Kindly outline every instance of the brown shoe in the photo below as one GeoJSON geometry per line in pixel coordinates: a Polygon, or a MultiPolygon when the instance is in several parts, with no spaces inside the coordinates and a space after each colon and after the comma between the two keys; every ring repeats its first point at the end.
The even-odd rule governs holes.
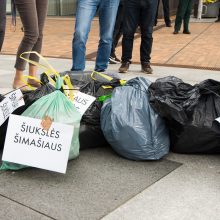
{"type": "Polygon", "coordinates": [[[122,61],[121,67],[119,69],[119,73],[126,73],[127,72],[129,68],[130,62],[125,62],[123,63],[122,61]]]}
{"type": "Polygon", "coordinates": [[[143,72],[147,74],[152,74],[153,71],[151,67],[149,62],[144,62],[141,64],[142,68],[142,72],[143,72]]]}

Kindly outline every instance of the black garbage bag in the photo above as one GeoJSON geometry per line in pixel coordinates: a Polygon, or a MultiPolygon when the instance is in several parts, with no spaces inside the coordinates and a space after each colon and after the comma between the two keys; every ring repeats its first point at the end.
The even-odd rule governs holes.
{"type": "MultiPolygon", "coordinates": [[[[96,74],[95,76],[96,80],[91,77],[91,72],[73,71],[66,71],[59,74],[62,76],[68,75],[69,76],[74,89],[87,94],[93,96],[97,98],[104,95],[110,95],[115,87],[121,85],[119,75],[115,73],[108,73],[108,75],[114,79],[111,81],[103,77],[96,74]]],[[[100,122],[100,118],[101,108],[103,103],[97,100],[96,100],[87,110],[84,114],[81,120],[80,130],[79,132],[80,150],[84,149],[96,147],[101,147],[109,145],[106,140],[101,129],[100,122]]],[[[56,80],[56,76],[52,76],[53,79],[56,80]]]]}
{"type": "MultiPolygon", "coordinates": [[[[13,114],[18,115],[20,115],[30,106],[37,100],[40,98],[53,92],[56,90],[55,87],[48,83],[47,83],[45,84],[44,84],[39,88],[33,91],[26,92],[23,94],[24,102],[25,100],[25,105],[20,107],[13,112],[13,114]]],[[[6,120],[0,127],[0,150],[2,150],[4,145],[6,133],[7,132],[8,120],[6,120]]]]}
{"type": "MultiPolygon", "coordinates": [[[[82,82],[89,82],[94,80],[91,76],[91,71],[65,71],[60,73],[60,76],[64,76],[67,75],[69,76],[72,83],[76,85],[78,82],[79,86],[81,83],[83,86],[82,82]]],[[[110,81],[100,75],[94,73],[94,75],[97,81],[102,82],[108,82],[110,81]]],[[[103,73],[106,75],[111,77],[115,79],[120,79],[120,75],[119,77],[118,73],[112,72],[108,72],[110,73],[103,73]]]]}
{"type": "MultiPolygon", "coordinates": [[[[115,87],[120,86],[120,82],[117,80],[113,80],[113,81],[106,83],[95,81],[93,81],[89,82],[80,88],[80,92],[82,92],[95,97],[97,98],[101,96],[110,95],[115,87]]],[[[96,99],[93,103],[87,110],[84,114],[81,121],[87,124],[92,125],[99,125],[100,127],[100,120],[101,108],[103,103],[97,100],[96,99]]]]}
{"type": "Polygon", "coordinates": [[[102,147],[109,146],[109,145],[105,138],[101,129],[100,130],[100,126],[93,125],[89,125],[81,122],[80,127],[79,134],[80,150],[82,150],[90,148],[102,147]]]}
{"type": "Polygon", "coordinates": [[[199,96],[200,98],[199,88],[183,82],[182,80],[173,76],[167,76],[169,77],[160,78],[150,85],[148,90],[150,94],[150,103],[153,108],[163,117],[167,119],[174,119],[180,123],[186,122],[194,107],[198,102],[199,96]]]}
{"type": "Polygon", "coordinates": [[[176,81],[180,82],[178,78],[172,77],[165,77],[167,78],[159,79],[149,87],[150,98],[152,107],[162,116],[166,119],[170,131],[171,141],[171,151],[178,153],[220,153],[220,123],[216,120],[220,115],[220,82],[209,79],[193,86],[183,87],[187,89],[183,93],[182,86],[178,87],[176,81]],[[167,94],[166,89],[172,85],[167,94]],[[173,91],[171,90],[173,85],[173,91]]]}
{"type": "Polygon", "coordinates": [[[0,102],[3,101],[4,97],[4,96],[0,94],[0,102]]]}
{"type": "MultiPolygon", "coordinates": [[[[69,76],[74,89],[78,90],[83,93],[93,96],[97,98],[101,96],[107,95],[111,94],[114,88],[121,85],[120,77],[115,73],[108,73],[108,74],[112,79],[110,80],[104,77],[103,77],[97,73],[94,73],[93,77],[97,80],[93,80],[95,79],[91,77],[91,72],[71,71],[64,71],[66,72],[61,72],[60,75],[63,76],[67,75],[69,76]]],[[[91,125],[100,126],[100,116],[102,104],[103,103],[97,100],[87,109],[87,110],[84,114],[81,120],[84,124],[91,125]]],[[[56,76],[52,76],[53,79],[56,80],[56,76]]]]}

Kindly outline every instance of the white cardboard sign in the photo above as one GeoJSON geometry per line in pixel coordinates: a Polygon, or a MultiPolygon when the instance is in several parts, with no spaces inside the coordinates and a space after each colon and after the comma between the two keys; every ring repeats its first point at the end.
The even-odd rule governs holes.
{"type": "Polygon", "coordinates": [[[78,91],[74,96],[74,98],[73,103],[76,108],[81,115],[83,115],[85,112],[89,107],[96,99],[96,97],[92,96],[89,95],[78,91]]]}
{"type": "Polygon", "coordinates": [[[219,117],[215,119],[219,124],[220,122],[220,117],[219,117]]]}
{"type": "Polygon", "coordinates": [[[51,128],[47,131],[43,130],[41,124],[41,120],[27,117],[14,115],[12,114],[9,119],[9,122],[6,137],[2,160],[5,161],[16,163],[48,170],[62,173],[66,173],[66,169],[69,155],[70,147],[74,130],[73,126],[53,122],[51,128]]]}
{"type": "Polygon", "coordinates": [[[5,99],[1,102],[0,103],[0,126],[4,123],[13,111],[22,106],[25,104],[23,99],[23,95],[21,91],[22,90],[16,90],[12,92],[5,96],[5,99]]]}

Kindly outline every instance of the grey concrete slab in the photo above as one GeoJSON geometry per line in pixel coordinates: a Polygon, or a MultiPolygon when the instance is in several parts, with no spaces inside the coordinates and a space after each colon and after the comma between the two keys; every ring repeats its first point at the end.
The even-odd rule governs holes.
{"type": "Polygon", "coordinates": [[[164,178],[154,184],[122,206],[104,218],[102,220],[131,220],[135,219],[140,220],[145,220],[147,219],[154,220],[208,220],[206,219],[218,220],[220,212],[220,184],[219,186],[220,178],[220,155],[215,156],[199,155],[180,155],[171,153],[168,157],[169,159],[184,163],[182,166],[171,173],[164,178]]]}
{"type": "MultiPolygon", "coordinates": [[[[193,84],[209,78],[214,79],[220,81],[220,71],[216,71],[197,69],[178,68],[170,67],[152,66],[154,71],[152,75],[145,74],[141,72],[141,66],[137,64],[131,64],[130,67],[129,72],[125,74],[119,74],[122,78],[127,80],[135,77],[140,76],[145,77],[154,82],[158,78],[172,75],[178,77],[184,81],[193,84]]],[[[0,88],[10,87],[13,78],[14,70],[13,65],[14,67],[15,58],[14,56],[6,55],[0,55],[0,88]],[[5,77],[8,79],[4,80],[4,78],[5,77]]],[[[65,71],[70,69],[72,61],[70,59],[66,59],[48,58],[49,63],[59,72],[65,71]]],[[[118,72],[120,64],[109,65],[107,72],[118,72]]],[[[95,63],[92,61],[86,61],[86,70],[91,71],[94,69],[95,63]]],[[[39,75],[42,71],[41,69],[38,71],[39,75]]]]}
{"type": "Polygon", "coordinates": [[[0,219],[5,220],[45,220],[51,220],[52,218],[46,216],[36,211],[22,205],[18,203],[7,198],[3,197],[0,194],[0,219]]]}
{"type": "Polygon", "coordinates": [[[126,202],[134,196],[142,191],[181,165],[180,163],[172,162],[165,159],[158,162],[136,162],[127,160],[120,157],[107,148],[97,149],[82,151],[80,156],[77,160],[69,162],[67,174],[63,175],[37,169],[28,169],[17,172],[3,172],[0,176],[0,193],[31,208],[54,218],[66,220],[87,219],[91,220],[95,219],[99,219],[126,202]]]}

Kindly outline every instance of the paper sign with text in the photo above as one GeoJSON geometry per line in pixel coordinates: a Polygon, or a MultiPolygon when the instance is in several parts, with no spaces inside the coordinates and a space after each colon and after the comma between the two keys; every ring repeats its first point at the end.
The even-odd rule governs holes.
{"type": "Polygon", "coordinates": [[[215,119],[216,121],[220,123],[220,117],[219,117],[215,119]]]}
{"type": "Polygon", "coordinates": [[[22,99],[23,95],[21,91],[22,90],[16,90],[6,95],[4,100],[1,102],[0,103],[0,126],[4,123],[13,111],[22,106],[25,104],[23,98],[22,99]]]}
{"type": "Polygon", "coordinates": [[[96,99],[96,97],[92,96],[89,95],[78,91],[74,96],[74,100],[73,103],[76,108],[81,115],[83,115],[89,107],[96,99]]]}
{"type": "Polygon", "coordinates": [[[74,127],[69,125],[53,122],[48,132],[41,127],[41,120],[27,117],[14,115],[12,114],[9,119],[9,122],[6,137],[2,159],[4,161],[6,161],[39,168],[62,173],[66,173],[66,169],[67,165],[70,148],[74,130],[74,127]]]}

